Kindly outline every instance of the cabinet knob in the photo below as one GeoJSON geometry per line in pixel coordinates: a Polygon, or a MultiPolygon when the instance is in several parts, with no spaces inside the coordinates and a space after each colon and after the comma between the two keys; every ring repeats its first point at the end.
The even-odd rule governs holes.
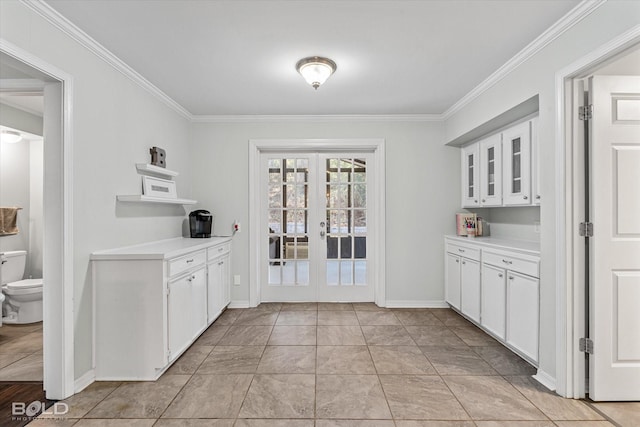
{"type": "Polygon", "coordinates": [[[195,260],[193,259],[190,259],[186,260],[186,263],[191,263],[195,260]]]}
{"type": "Polygon", "coordinates": [[[459,263],[459,260],[457,259],[454,261],[457,263],[459,263]]]}
{"type": "Polygon", "coordinates": [[[523,198],[525,200],[529,199],[528,198],[528,196],[524,195],[523,198]]]}
{"type": "Polygon", "coordinates": [[[499,278],[502,278],[503,276],[502,272],[501,274],[500,272],[498,275],[499,278]]]}
{"type": "Polygon", "coordinates": [[[466,265],[466,262],[464,261],[461,262],[463,263],[461,264],[466,265]]]}
{"type": "Polygon", "coordinates": [[[512,263],[512,261],[507,260],[503,259],[502,262],[506,264],[511,265],[512,263]]]}
{"type": "Polygon", "coordinates": [[[466,251],[464,249],[460,249],[459,247],[458,251],[463,253],[466,251]]]}
{"type": "Polygon", "coordinates": [[[542,198],[541,197],[540,195],[536,195],[536,199],[538,200],[542,198]]]}
{"type": "Polygon", "coordinates": [[[481,200],[483,204],[484,203],[486,202],[486,199],[483,199],[481,200]]]}
{"type": "Polygon", "coordinates": [[[513,276],[509,276],[509,280],[514,280],[514,277],[513,276]]]}
{"type": "Polygon", "coordinates": [[[224,263],[224,261],[222,261],[217,264],[219,265],[223,265],[224,263]]]}
{"type": "Polygon", "coordinates": [[[478,203],[478,200],[474,200],[474,203],[478,203]]]}

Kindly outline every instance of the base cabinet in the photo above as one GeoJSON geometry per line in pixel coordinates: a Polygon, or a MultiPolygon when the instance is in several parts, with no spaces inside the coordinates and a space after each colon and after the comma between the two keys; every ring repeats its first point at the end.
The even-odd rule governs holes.
{"type": "Polygon", "coordinates": [[[456,238],[445,238],[445,278],[446,300],[450,306],[536,366],[538,362],[539,330],[539,256],[530,255],[512,251],[507,248],[497,249],[488,246],[479,239],[471,242],[456,238]]]}
{"type": "Polygon", "coordinates": [[[496,337],[505,340],[506,336],[506,283],[505,270],[483,263],[481,272],[482,278],[481,312],[482,314],[480,325],[490,332],[496,337]]]}
{"type": "Polygon", "coordinates": [[[509,272],[507,287],[507,331],[506,342],[529,359],[536,362],[538,361],[539,313],[539,279],[513,272],[509,272]]]}
{"type": "Polygon", "coordinates": [[[95,370],[97,380],[155,380],[177,359],[220,314],[229,302],[229,284],[230,238],[184,239],[180,238],[106,251],[92,253],[92,274],[94,290],[95,370]],[[215,261],[209,255],[216,254],[215,261]],[[215,265],[212,272],[207,270],[215,265]]]}

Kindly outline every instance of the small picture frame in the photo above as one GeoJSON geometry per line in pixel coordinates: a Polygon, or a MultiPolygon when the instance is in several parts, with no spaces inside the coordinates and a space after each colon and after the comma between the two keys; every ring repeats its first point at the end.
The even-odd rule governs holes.
{"type": "Polygon", "coordinates": [[[146,196],[152,197],[172,199],[177,199],[177,194],[176,185],[174,181],[148,176],[142,176],[142,194],[146,196]]]}

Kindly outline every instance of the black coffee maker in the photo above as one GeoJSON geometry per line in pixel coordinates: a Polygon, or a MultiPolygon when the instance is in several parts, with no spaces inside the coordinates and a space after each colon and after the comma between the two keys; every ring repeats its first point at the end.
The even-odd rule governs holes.
{"type": "Polygon", "coordinates": [[[211,233],[213,221],[213,215],[209,211],[205,210],[196,210],[189,213],[190,232],[191,238],[207,238],[211,237],[211,233]]]}

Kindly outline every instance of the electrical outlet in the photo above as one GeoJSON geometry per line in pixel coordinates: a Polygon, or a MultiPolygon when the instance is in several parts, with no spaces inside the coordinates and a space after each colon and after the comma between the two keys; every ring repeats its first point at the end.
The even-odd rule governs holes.
{"type": "Polygon", "coordinates": [[[233,278],[233,282],[234,286],[239,286],[241,283],[241,276],[239,274],[235,274],[233,278]]]}

